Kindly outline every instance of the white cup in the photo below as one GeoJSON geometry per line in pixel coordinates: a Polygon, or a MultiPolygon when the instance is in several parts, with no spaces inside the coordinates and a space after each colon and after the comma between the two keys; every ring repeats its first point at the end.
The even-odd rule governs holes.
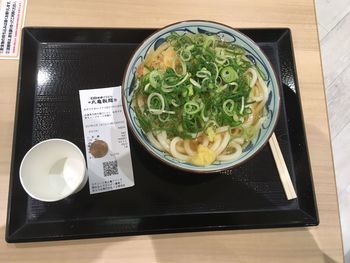
{"type": "Polygon", "coordinates": [[[41,142],[32,147],[26,154],[23,159],[20,166],[20,180],[23,187],[28,194],[32,197],[39,200],[49,202],[57,201],[65,198],[79,191],[83,188],[87,181],[86,166],[86,162],[83,154],[76,145],[66,140],[60,139],[50,139],[41,142]]]}

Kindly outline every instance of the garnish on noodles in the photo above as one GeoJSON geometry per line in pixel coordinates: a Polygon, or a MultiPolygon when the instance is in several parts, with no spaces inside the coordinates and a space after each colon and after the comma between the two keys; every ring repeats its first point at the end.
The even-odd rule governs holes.
{"type": "Polygon", "coordinates": [[[135,85],[132,104],[141,127],[152,145],[159,150],[163,151],[184,162],[192,163],[197,166],[208,166],[216,161],[227,162],[237,159],[242,154],[242,150],[254,139],[265,119],[266,112],[265,107],[268,91],[262,72],[247,58],[247,52],[241,47],[232,43],[226,42],[216,35],[195,34],[189,33],[182,34],[172,33],[156,50],[150,52],[136,70],[136,76],[137,80],[135,85]]]}

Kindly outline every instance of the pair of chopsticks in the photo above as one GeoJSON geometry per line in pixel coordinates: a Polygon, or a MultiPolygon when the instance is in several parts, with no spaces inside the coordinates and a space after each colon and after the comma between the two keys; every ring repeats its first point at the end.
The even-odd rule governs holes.
{"type": "Polygon", "coordinates": [[[297,198],[297,196],[291,180],[290,175],[285,162],[279,146],[278,142],[276,138],[275,133],[273,133],[269,140],[269,144],[273,154],[278,171],[280,179],[282,183],[287,199],[289,200],[297,198]]]}

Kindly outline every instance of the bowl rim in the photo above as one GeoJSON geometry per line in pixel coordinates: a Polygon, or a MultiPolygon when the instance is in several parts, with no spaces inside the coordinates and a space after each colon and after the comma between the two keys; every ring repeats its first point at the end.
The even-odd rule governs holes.
{"type": "Polygon", "coordinates": [[[270,60],[256,43],[255,41],[245,34],[234,28],[230,26],[223,23],[209,20],[194,19],[192,20],[183,20],[172,23],[157,29],[151,34],[142,41],[132,53],[124,70],[121,86],[121,91],[123,111],[127,124],[131,130],[133,135],[136,139],[142,146],[145,150],[162,163],[179,170],[196,174],[204,174],[217,173],[240,166],[250,160],[258,154],[266,145],[274,132],[280,116],[281,106],[281,95],[282,91],[280,78],[277,77],[276,70],[270,60]],[[237,163],[228,166],[222,167],[218,167],[214,169],[207,170],[193,169],[179,166],[174,163],[165,160],[150,150],[145,146],[143,141],[138,137],[135,131],[127,113],[126,114],[127,108],[125,95],[125,91],[126,75],[128,70],[131,62],[135,55],[143,44],[150,39],[156,34],[161,31],[169,27],[184,23],[193,23],[195,22],[213,24],[220,25],[242,35],[254,44],[254,48],[258,50],[264,57],[268,63],[276,80],[277,87],[276,89],[278,92],[276,116],[275,121],[272,125],[272,127],[265,140],[257,150],[252,154],[245,159],[237,163]]]}

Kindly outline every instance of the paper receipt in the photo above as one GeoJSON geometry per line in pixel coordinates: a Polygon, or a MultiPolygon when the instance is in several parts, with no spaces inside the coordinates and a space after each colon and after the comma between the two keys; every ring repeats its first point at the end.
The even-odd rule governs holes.
{"type": "Polygon", "coordinates": [[[80,100],[84,132],[89,181],[90,194],[105,192],[130,187],[134,185],[134,181],[128,134],[127,125],[123,111],[121,99],[121,86],[108,88],[84,90],[80,90],[80,100]]]}

